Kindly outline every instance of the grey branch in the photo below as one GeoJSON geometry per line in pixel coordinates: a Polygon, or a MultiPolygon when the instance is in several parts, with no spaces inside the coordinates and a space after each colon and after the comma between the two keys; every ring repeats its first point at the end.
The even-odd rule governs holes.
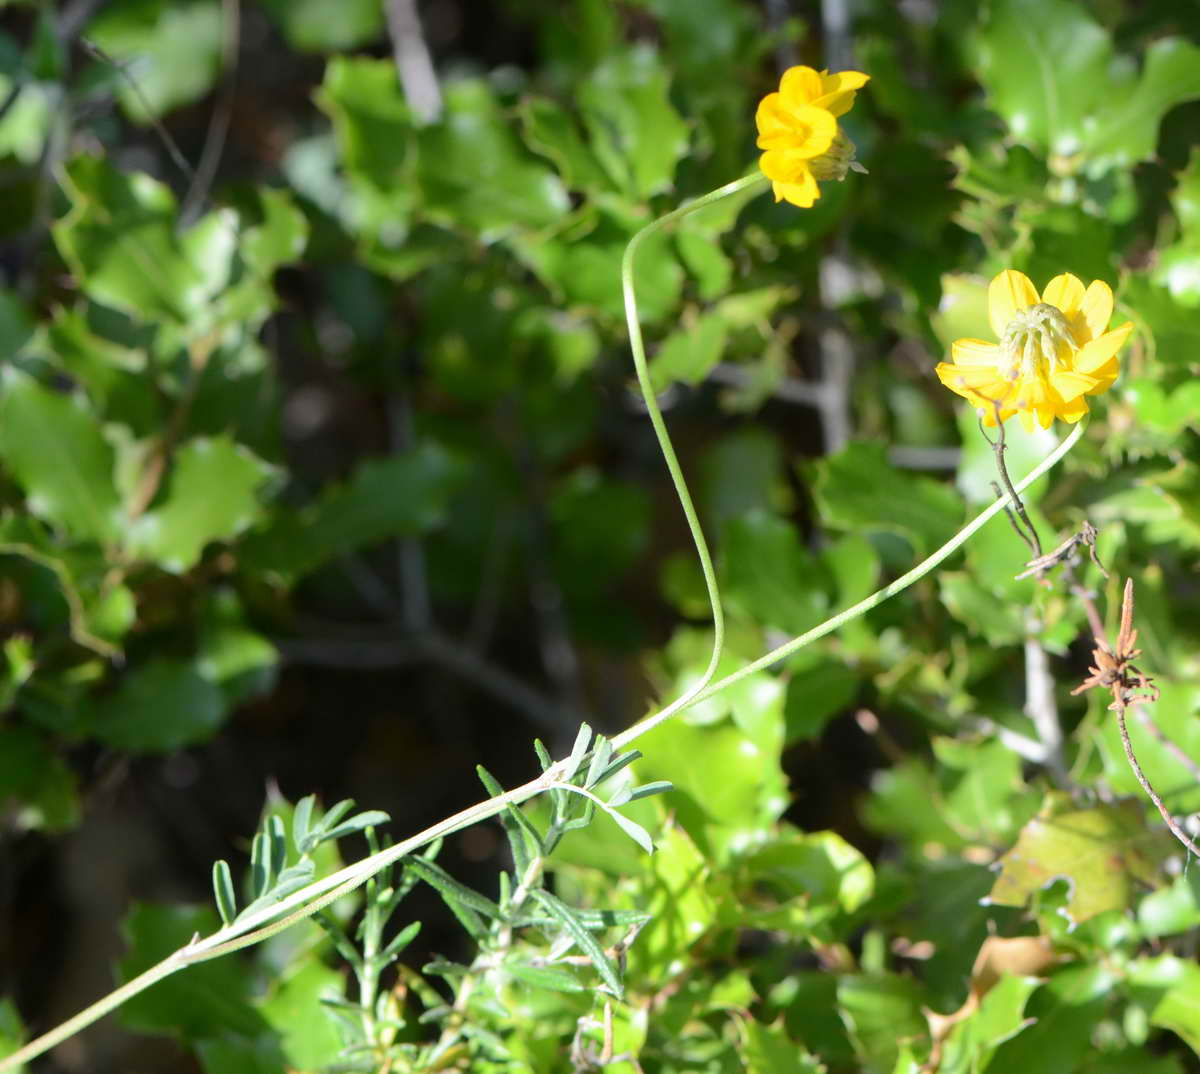
{"type": "Polygon", "coordinates": [[[385,0],[387,20],[394,58],[403,91],[410,107],[419,121],[423,123],[435,122],[442,115],[442,96],[428,48],[422,30],[415,0],[385,0]]]}

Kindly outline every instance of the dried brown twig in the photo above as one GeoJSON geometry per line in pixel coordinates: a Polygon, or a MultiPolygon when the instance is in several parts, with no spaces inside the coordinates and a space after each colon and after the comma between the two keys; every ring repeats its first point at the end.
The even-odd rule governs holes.
{"type": "Polygon", "coordinates": [[[1140,785],[1154,804],[1174,837],[1192,853],[1200,857],[1200,849],[1181,827],[1148,780],[1134,752],[1127,726],[1126,713],[1129,706],[1135,702],[1154,703],[1161,696],[1152,679],[1133,663],[1141,651],[1135,647],[1138,633],[1133,624],[1134,610],[1133,579],[1129,578],[1124,587],[1120,628],[1115,646],[1110,646],[1102,631],[1094,631],[1093,665],[1089,676],[1072,693],[1076,695],[1097,687],[1110,690],[1113,700],[1110,709],[1116,713],[1119,732],[1126,757],[1140,785]]]}

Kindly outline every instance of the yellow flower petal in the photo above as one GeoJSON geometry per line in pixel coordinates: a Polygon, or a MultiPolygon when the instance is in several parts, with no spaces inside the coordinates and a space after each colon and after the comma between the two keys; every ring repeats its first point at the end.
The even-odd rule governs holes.
{"type": "Polygon", "coordinates": [[[1007,326],[1017,312],[1038,303],[1039,299],[1038,293],[1029,278],[1019,271],[1011,270],[1004,270],[991,281],[988,293],[989,317],[992,328],[997,337],[1002,337],[1007,326]]]}
{"type": "Polygon", "coordinates": [[[1075,372],[1060,369],[1051,373],[1049,378],[1052,386],[1060,397],[1063,403],[1069,403],[1085,393],[1095,390],[1098,386],[1098,382],[1094,377],[1075,372]]]}
{"type": "Polygon", "coordinates": [[[821,75],[811,67],[803,66],[793,66],[785,71],[781,78],[780,93],[786,102],[792,107],[808,105],[821,96],[823,92],[821,75]]]}
{"type": "Polygon", "coordinates": [[[772,185],[776,202],[783,200],[802,208],[810,208],[820,196],[820,191],[815,179],[809,171],[805,171],[802,176],[797,177],[794,181],[773,181],[772,185]]]}
{"type": "Polygon", "coordinates": [[[1100,336],[1105,332],[1112,315],[1114,302],[1111,289],[1104,281],[1096,280],[1089,285],[1081,305],[1081,311],[1088,330],[1087,340],[1079,340],[1082,343],[1100,336]]]}
{"type": "Polygon", "coordinates": [[[995,367],[1000,359],[1000,347],[996,344],[974,338],[964,338],[952,342],[951,352],[953,363],[962,366],[983,366],[988,365],[995,367]]]}
{"type": "Polygon", "coordinates": [[[1110,332],[1107,332],[1085,343],[1076,353],[1074,359],[1074,370],[1094,377],[1104,375],[1100,372],[1105,369],[1126,341],[1133,327],[1131,321],[1110,332]]]}
{"type": "Polygon", "coordinates": [[[1085,294],[1085,289],[1081,280],[1072,274],[1065,273],[1053,278],[1044,288],[1042,296],[1043,301],[1058,308],[1071,319],[1070,315],[1080,310],[1085,294]]]}
{"type": "Polygon", "coordinates": [[[1057,416],[1062,420],[1068,423],[1074,424],[1089,412],[1089,407],[1084,397],[1080,397],[1079,399],[1058,409],[1057,416]]]}
{"type": "Polygon", "coordinates": [[[821,73],[821,94],[811,102],[814,106],[826,109],[834,116],[841,116],[851,108],[854,102],[856,91],[866,84],[870,76],[856,71],[844,71],[833,74],[821,73]]]}

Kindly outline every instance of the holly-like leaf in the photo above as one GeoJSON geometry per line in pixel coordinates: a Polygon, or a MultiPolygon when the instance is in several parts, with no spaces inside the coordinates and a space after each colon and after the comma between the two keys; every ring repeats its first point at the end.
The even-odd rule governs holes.
{"type": "Polygon", "coordinates": [[[5,465],[25,491],[27,507],[32,514],[63,529],[71,539],[107,542],[115,539],[121,527],[122,518],[113,476],[113,451],[101,434],[100,423],[81,395],[68,395],[45,388],[31,377],[9,366],[0,373],[0,455],[5,465]]]}
{"type": "Polygon", "coordinates": [[[96,702],[92,714],[92,730],[97,738],[114,747],[132,752],[167,752],[210,739],[226,717],[227,707],[219,687],[205,677],[191,663],[164,657],[149,660],[129,669],[114,691],[96,702]]]}
{"type": "Polygon", "coordinates": [[[1014,847],[1000,859],[1000,871],[988,900],[996,905],[1025,906],[1033,895],[1059,879],[1065,879],[1070,887],[1065,913],[1075,925],[1108,910],[1123,910],[1133,905],[1143,885],[1154,885],[1160,878],[1160,865],[1174,844],[1162,828],[1148,826],[1143,802],[1134,799],[1083,809],[1074,809],[1069,800],[1055,794],[1048,798],[1041,812],[1024,826],[1014,847]]]}
{"type": "Polygon", "coordinates": [[[153,561],[172,573],[182,573],[194,566],[209,542],[232,539],[256,524],[262,513],[257,492],[273,471],[270,466],[226,435],[211,438],[203,437],[190,440],[175,450],[168,492],[164,502],[138,519],[132,530],[131,543],[137,554],[153,561]]]}

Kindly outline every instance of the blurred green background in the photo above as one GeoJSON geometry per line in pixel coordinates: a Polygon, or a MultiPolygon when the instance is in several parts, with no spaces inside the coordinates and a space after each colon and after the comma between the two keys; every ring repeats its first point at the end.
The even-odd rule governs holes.
{"type": "MultiPolygon", "coordinates": [[[[931,371],[958,336],[986,335],[985,282],[1002,267],[1107,280],[1135,334],[1083,444],[1029,498],[1048,548],[1090,519],[1113,579],[1091,578],[1110,605],[1126,574],[1137,578],[1143,663],[1165,690],[1154,717],[1185,759],[1133,720],[1142,762],[1177,814],[1199,807],[1198,631],[1200,287],[1200,6],[1190,0],[426,0],[79,0],[45,3],[0,4],[0,696],[0,1039],[47,1028],[112,987],[114,964],[143,965],[166,907],[207,901],[212,860],[244,854],[267,794],[353,797],[407,835],[479,798],[478,760],[509,786],[531,776],[535,734],[561,755],[582,718],[606,733],[625,727],[701,673],[710,642],[701,577],[641,401],[632,384],[618,277],[623,246],[644,223],[754,167],[754,106],[793,62],[872,75],[844,124],[870,174],[827,185],[811,212],[745,197],[704,211],[644,247],[637,277],[655,384],[716,554],[731,626],[726,671],[815,624],[929,553],[991,496],[992,451],[931,371]]],[[[608,899],[659,914],[633,947],[618,1041],[652,1071],[1173,1072],[1200,1070],[1200,892],[1138,793],[1101,698],[1069,698],[1089,663],[1082,613],[1063,595],[1015,580],[1025,549],[998,519],[944,570],[846,630],[647,737],[638,775],[677,784],[642,817],[661,838],[653,859],[598,824],[564,845],[555,887],[585,906],[608,899]],[[921,1013],[960,1010],[982,942],[989,937],[1046,936],[1055,959],[986,993],[982,1009],[941,1031],[921,1013]],[[1041,818],[1080,814],[1089,849],[1039,838],[1041,818]]],[[[108,1021],[63,1046],[35,1071],[318,1069],[334,1060],[336,1037],[294,1043],[316,1006],[278,1000],[297,964],[336,988],[342,976],[328,950],[299,945],[215,968],[193,991],[108,1021]]],[[[512,1054],[474,1052],[469,1070],[586,1070],[567,1055],[583,1000],[532,993],[506,1015],[478,1011],[512,1054]]],[[[507,852],[492,825],[453,837],[441,864],[491,895],[507,852]]],[[[426,888],[408,909],[426,925],[404,962],[467,957],[467,937],[426,888]]],[[[1014,475],[1047,452],[1063,429],[1009,439],[1014,475]]],[[[208,919],[182,917],[180,942],[208,919]]]]}

